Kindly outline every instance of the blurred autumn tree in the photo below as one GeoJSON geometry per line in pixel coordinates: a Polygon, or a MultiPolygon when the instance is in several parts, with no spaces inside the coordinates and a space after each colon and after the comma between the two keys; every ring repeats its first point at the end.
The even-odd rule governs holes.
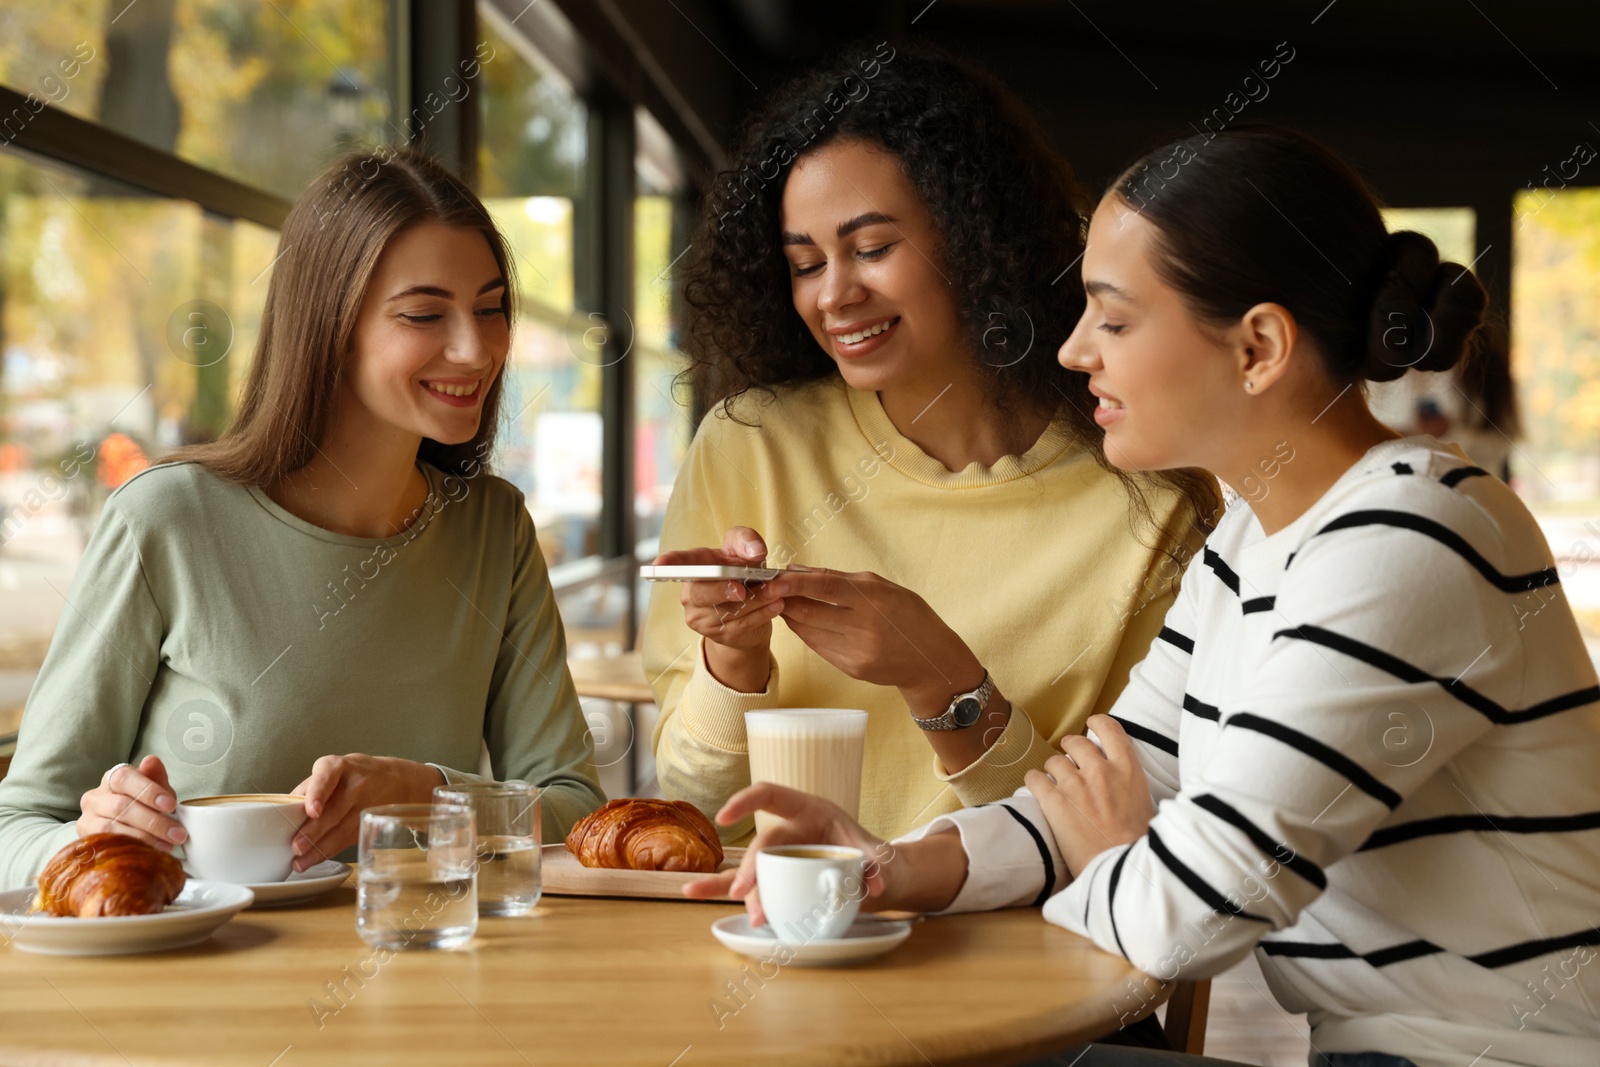
{"type": "MultiPolygon", "coordinates": [[[[207,216],[193,204],[146,196],[111,183],[13,158],[0,158],[0,351],[5,354],[0,387],[0,437],[15,439],[102,433],[112,416],[157,447],[216,435],[224,426],[251,350],[266,286],[257,283],[274,255],[275,234],[256,226],[207,216]],[[234,337],[226,360],[193,359],[169,340],[169,320],[196,299],[222,306],[234,337]]],[[[138,0],[54,0],[50,4],[0,0],[0,82],[190,161],[292,200],[314,172],[350,143],[396,141],[390,118],[394,73],[391,5],[384,0],[138,0]]]]}
{"type": "Polygon", "coordinates": [[[480,36],[493,50],[494,58],[482,65],[480,120],[479,169],[480,195],[493,198],[545,196],[579,199],[584,188],[583,171],[587,141],[587,110],[570,89],[539,68],[525,61],[492,23],[485,21],[479,27],[480,36]]]}
{"type": "MultiPolygon", "coordinates": [[[[1600,189],[1576,189],[1547,193],[1526,192],[1517,196],[1513,283],[1513,364],[1519,383],[1532,452],[1557,460],[1576,455],[1592,462],[1600,455],[1600,189]]],[[[1600,483],[1584,486],[1586,497],[1600,493],[1600,483]]]]}
{"type": "Polygon", "coordinates": [[[70,90],[56,105],[199,164],[293,200],[311,176],[349,142],[393,142],[400,136],[390,123],[394,96],[393,11],[386,0],[125,0],[0,0],[0,83],[54,100],[40,85],[51,73],[70,90]],[[70,82],[60,78],[57,62],[70,56],[84,42],[95,55],[70,82]]]}

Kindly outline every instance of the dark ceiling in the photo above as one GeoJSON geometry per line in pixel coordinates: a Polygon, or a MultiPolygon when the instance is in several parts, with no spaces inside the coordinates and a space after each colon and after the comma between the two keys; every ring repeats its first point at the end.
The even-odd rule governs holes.
{"type": "MultiPolygon", "coordinates": [[[[1218,0],[876,0],[555,0],[591,36],[613,34],[623,79],[657,94],[651,108],[666,117],[674,136],[692,147],[691,170],[703,181],[742,117],[783,80],[845,45],[878,39],[930,41],[984,65],[1027,101],[1054,142],[1088,185],[1098,188],[1145,149],[1196,126],[1265,59],[1287,48],[1294,52],[1264,97],[1241,110],[1236,122],[1281,122],[1318,137],[1351,160],[1387,202],[1399,206],[1466,206],[1477,211],[1478,272],[1500,305],[1508,301],[1514,193],[1549,182],[1581,142],[1600,149],[1600,0],[1218,0]]],[[[1583,168],[1570,184],[1600,186],[1600,161],[1583,168]]]]}
{"type": "Polygon", "coordinates": [[[1286,122],[1323,137],[1381,175],[1391,200],[1436,202],[1455,185],[1476,185],[1492,172],[1495,183],[1521,186],[1586,138],[1600,146],[1600,3],[1590,0],[1521,4],[1500,0],[1237,0],[1209,3],[1180,0],[918,0],[865,3],[836,0],[709,0],[730,39],[729,84],[737,116],[761,96],[747,81],[769,87],[851,39],[882,33],[891,39],[925,39],[983,63],[1032,104],[1063,151],[1096,185],[1147,145],[1196,123],[1283,41],[1296,58],[1241,120],[1286,122]],[[1463,167],[1477,171],[1466,183],[1451,179],[1463,167]]]}

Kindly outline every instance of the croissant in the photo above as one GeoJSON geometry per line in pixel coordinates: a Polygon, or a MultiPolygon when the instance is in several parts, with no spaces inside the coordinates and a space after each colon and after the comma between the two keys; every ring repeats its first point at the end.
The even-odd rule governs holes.
{"type": "Polygon", "coordinates": [[[566,847],[586,867],[705,873],[715,872],[725,855],[716,831],[704,814],[687,802],[640,798],[627,798],[610,801],[575,825],[566,840],[566,847]]]}
{"type": "Polygon", "coordinates": [[[177,898],[185,883],[185,873],[180,862],[171,855],[128,835],[100,832],[77,840],[58,851],[45,867],[38,880],[39,890],[29,910],[54,916],[83,918],[142,915],[160,912],[177,898]]]}

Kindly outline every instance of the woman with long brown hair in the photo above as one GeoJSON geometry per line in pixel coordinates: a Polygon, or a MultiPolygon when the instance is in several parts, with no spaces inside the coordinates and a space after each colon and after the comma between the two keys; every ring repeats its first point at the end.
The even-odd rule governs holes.
{"type": "Polygon", "coordinates": [[[299,870],[353,844],[362,808],[428,799],[435,785],[473,780],[486,742],[495,777],[544,785],[543,832],[558,835],[603,800],[565,656],[564,639],[548,575],[521,492],[488,473],[516,290],[506,243],[471,190],[420,152],[379,150],[349,154],[316,178],[285,221],[254,360],[236,420],[219,442],[182,449],[111,495],[75,578],[65,613],[29,700],[11,773],[0,785],[0,886],[29,883],[53,853],[76,837],[112,830],[171,851],[185,836],[173,814],[179,797],[254,792],[304,793],[308,818],[294,842],[299,870]]]}

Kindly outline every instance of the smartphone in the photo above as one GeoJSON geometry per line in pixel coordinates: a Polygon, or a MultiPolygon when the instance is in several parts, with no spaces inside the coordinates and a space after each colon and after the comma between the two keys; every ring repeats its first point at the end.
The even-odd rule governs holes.
{"type": "Polygon", "coordinates": [[[712,565],[643,565],[640,569],[640,577],[652,581],[687,581],[721,579],[730,579],[744,581],[769,581],[783,573],[783,568],[770,568],[712,565]]]}

